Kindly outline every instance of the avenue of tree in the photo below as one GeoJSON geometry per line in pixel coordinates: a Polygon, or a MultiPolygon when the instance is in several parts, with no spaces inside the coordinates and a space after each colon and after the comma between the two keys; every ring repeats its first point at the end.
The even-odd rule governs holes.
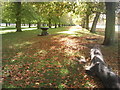
{"type": "Polygon", "coordinates": [[[103,44],[106,45],[111,45],[114,43],[115,39],[114,40],[115,28],[115,17],[116,3],[114,2],[77,2],[79,3],[71,2],[6,2],[2,3],[3,8],[2,17],[2,22],[7,24],[10,23],[16,23],[17,32],[21,32],[21,24],[29,24],[29,27],[31,27],[31,24],[37,24],[37,28],[40,29],[41,25],[42,26],[48,25],[50,29],[54,24],[55,28],[62,26],[69,25],[73,25],[78,24],[90,31],[91,33],[95,33],[96,31],[96,26],[98,21],[101,14],[106,14],[106,23],[105,34],[105,38],[103,44]],[[90,20],[93,20],[91,30],[89,27],[90,20]],[[77,19],[76,21],[72,20],[72,18],[76,18],[77,19]]]}

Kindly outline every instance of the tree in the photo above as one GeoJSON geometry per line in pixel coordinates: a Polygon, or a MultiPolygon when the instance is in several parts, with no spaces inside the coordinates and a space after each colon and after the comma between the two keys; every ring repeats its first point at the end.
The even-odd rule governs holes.
{"type": "Polygon", "coordinates": [[[66,14],[66,8],[68,7],[65,7],[69,4],[68,3],[60,2],[53,2],[49,3],[46,3],[46,10],[45,8],[46,12],[45,10],[46,14],[45,12],[46,18],[47,19],[49,24],[49,28],[51,28],[52,21],[53,22],[54,22],[56,23],[54,24],[59,23],[58,25],[60,28],[60,24],[61,22],[60,21],[61,15],[62,17],[65,12],[66,14]]]}
{"type": "Polygon", "coordinates": [[[94,18],[90,32],[93,33],[97,32],[96,31],[96,27],[99,17],[101,13],[105,13],[105,8],[104,10],[105,6],[103,2],[97,2],[99,3],[94,3],[94,7],[92,12],[96,14],[94,18]]]}
{"type": "Polygon", "coordinates": [[[25,23],[23,24],[27,23],[31,23],[36,20],[37,20],[36,16],[37,17],[36,11],[35,13],[35,9],[32,4],[33,3],[21,2],[6,2],[4,3],[3,12],[3,21],[6,23],[11,23],[9,22],[14,23],[16,23],[16,27],[18,32],[21,32],[21,23],[25,23]]]}
{"type": "Polygon", "coordinates": [[[47,2],[34,2],[33,5],[35,9],[36,15],[37,28],[38,29],[40,29],[42,20],[44,19],[44,13],[45,3],[47,2]]]}
{"type": "Polygon", "coordinates": [[[16,16],[15,13],[16,12],[14,7],[15,7],[14,3],[8,2],[10,3],[5,2],[3,3],[2,4],[2,22],[7,24],[6,25],[7,27],[8,23],[13,22],[11,23],[15,23],[16,20],[15,19],[16,16]]]}
{"type": "Polygon", "coordinates": [[[90,15],[92,14],[93,4],[94,3],[88,2],[81,2],[78,4],[79,6],[77,9],[76,14],[79,14],[82,19],[81,18],[81,23],[82,27],[87,29],[88,31],[89,29],[89,23],[90,15]]]}
{"type": "Polygon", "coordinates": [[[114,44],[115,39],[114,35],[115,37],[115,2],[105,2],[106,10],[106,25],[105,32],[105,36],[103,44],[106,45],[110,45],[114,44]]]}
{"type": "Polygon", "coordinates": [[[55,26],[56,28],[58,23],[58,26],[62,26],[60,25],[64,23],[62,21],[61,23],[62,16],[67,13],[70,12],[72,12],[70,11],[74,9],[73,8],[74,4],[69,2],[47,2],[43,3],[41,8],[39,9],[41,14],[43,14],[41,16],[43,20],[44,18],[44,21],[48,20],[47,21],[49,28],[51,28],[51,25],[54,24],[55,24],[55,26]]]}
{"type": "MultiPolygon", "coordinates": [[[[9,23],[7,22],[11,23],[9,22],[15,22],[16,24],[17,32],[21,32],[21,2],[17,2],[11,3],[13,2],[7,2],[9,3],[4,3],[4,6],[5,4],[3,11],[4,9],[3,14],[3,18],[6,23],[9,23]]],[[[6,24],[6,25],[7,25],[8,24],[6,24]]]]}
{"type": "Polygon", "coordinates": [[[35,23],[35,20],[39,19],[36,17],[38,16],[35,10],[36,10],[33,3],[31,2],[28,3],[27,1],[27,3],[23,2],[22,4],[22,8],[21,15],[22,13],[21,18],[22,16],[21,20],[22,18],[22,23],[26,23],[29,24],[29,29],[31,27],[31,23],[35,23]]]}
{"type": "Polygon", "coordinates": [[[14,3],[16,7],[16,24],[17,32],[21,32],[22,31],[21,28],[21,2],[16,2],[14,3]]]}
{"type": "Polygon", "coordinates": [[[92,27],[90,31],[90,32],[95,33],[96,32],[96,28],[97,22],[99,18],[100,14],[100,12],[97,12],[93,22],[92,27]]]}

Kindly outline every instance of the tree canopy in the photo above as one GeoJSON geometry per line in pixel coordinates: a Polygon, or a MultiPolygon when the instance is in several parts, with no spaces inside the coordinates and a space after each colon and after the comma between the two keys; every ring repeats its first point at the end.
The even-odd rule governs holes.
{"type": "MultiPolygon", "coordinates": [[[[55,27],[59,26],[59,27],[64,24],[68,25],[77,24],[81,25],[82,27],[88,29],[86,30],[90,30],[90,32],[95,33],[97,23],[99,19],[101,13],[102,14],[106,14],[106,11],[109,11],[108,7],[107,9],[107,4],[106,4],[103,2],[69,2],[66,1],[62,2],[20,2],[6,2],[2,3],[3,5],[3,22],[8,23],[16,23],[16,25],[17,31],[21,31],[20,29],[21,23],[25,23],[30,25],[32,23],[37,23],[38,30],[40,28],[42,24],[47,24],[50,29],[53,24],[55,27]],[[91,30],[89,24],[92,20],[92,25],[91,30]]],[[[119,4],[116,5],[119,6],[119,4]]],[[[114,7],[116,7],[115,5],[114,7]]],[[[110,13],[112,13],[111,11],[110,13]]],[[[115,17],[114,15],[113,17],[115,17]]],[[[114,10],[115,12],[115,9],[114,10]]]]}

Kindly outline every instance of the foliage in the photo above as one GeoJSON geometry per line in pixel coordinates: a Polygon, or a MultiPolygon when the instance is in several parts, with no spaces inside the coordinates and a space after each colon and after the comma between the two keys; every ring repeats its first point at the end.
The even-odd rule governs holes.
{"type": "Polygon", "coordinates": [[[21,9],[22,13],[20,13],[24,16],[22,16],[22,20],[24,23],[28,23],[32,22],[33,24],[34,20],[35,20],[39,19],[37,17],[37,12],[36,14],[35,9],[31,1],[31,4],[30,2],[28,3],[29,2],[25,3],[23,3],[22,6],[22,11],[21,9]]]}
{"type": "Polygon", "coordinates": [[[63,16],[65,15],[69,12],[71,12],[74,5],[72,4],[74,3],[66,2],[41,2],[37,3],[34,3],[34,5],[36,8],[36,12],[37,12],[39,17],[38,18],[39,21],[44,22],[51,20],[53,23],[58,23],[62,21],[63,19],[64,21],[63,16]]]}
{"type": "Polygon", "coordinates": [[[16,20],[15,21],[16,16],[16,12],[14,3],[10,2],[8,3],[4,2],[3,5],[2,9],[3,7],[3,14],[2,12],[3,18],[2,19],[6,22],[15,22],[16,20]]]}
{"type": "MultiPolygon", "coordinates": [[[[15,23],[16,22],[16,18],[17,8],[15,4],[15,1],[14,3],[12,2],[4,2],[3,5],[4,5],[3,8],[3,15],[2,13],[3,17],[3,21],[7,22],[11,22],[15,23]]],[[[36,14],[34,9],[32,5],[30,4],[32,3],[22,3],[21,16],[22,21],[25,23],[27,22],[28,24],[28,22],[36,19],[36,14]]]]}
{"type": "MultiPolygon", "coordinates": [[[[39,21],[43,23],[48,23],[48,22],[50,19],[52,23],[68,23],[69,21],[68,19],[64,20],[64,16],[67,16],[67,14],[72,13],[71,15],[73,15],[75,14],[81,16],[76,19],[82,21],[86,16],[87,15],[85,14],[90,15],[97,12],[104,12],[104,3],[97,2],[91,3],[93,2],[81,2],[77,3],[73,2],[28,2],[30,3],[26,2],[23,2],[22,4],[22,8],[21,12],[22,18],[22,22],[25,23],[30,23],[28,22],[37,23],[39,21]],[[62,22],[65,21],[67,22],[62,22]]],[[[3,15],[3,19],[8,21],[10,22],[13,21],[15,22],[16,13],[16,9],[15,8],[14,3],[10,2],[8,3],[4,3],[3,15]]],[[[72,16],[70,17],[73,18],[72,16]]],[[[78,17],[73,17],[76,18],[78,17]]]]}
{"type": "Polygon", "coordinates": [[[88,18],[92,19],[94,14],[98,12],[103,13],[105,13],[105,6],[103,2],[80,2],[79,1],[78,6],[75,10],[75,14],[79,16],[78,17],[81,19],[77,19],[80,21],[77,21],[83,23],[87,18],[86,19],[86,15],[91,16],[88,18]]]}

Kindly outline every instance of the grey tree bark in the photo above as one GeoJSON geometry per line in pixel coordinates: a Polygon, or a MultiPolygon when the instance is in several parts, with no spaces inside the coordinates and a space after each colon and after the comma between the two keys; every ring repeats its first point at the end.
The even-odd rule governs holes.
{"type": "Polygon", "coordinates": [[[85,27],[88,31],[89,29],[89,16],[90,15],[86,14],[86,25],[85,27]]]}
{"type": "Polygon", "coordinates": [[[22,32],[21,27],[21,2],[15,2],[16,8],[16,12],[17,10],[16,15],[16,24],[17,32],[22,32]]]}
{"type": "Polygon", "coordinates": [[[90,31],[91,33],[95,33],[96,31],[96,27],[100,14],[100,12],[97,12],[93,22],[92,27],[90,31]]]}
{"type": "Polygon", "coordinates": [[[51,19],[49,19],[49,28],[51,28],[51,19]]]}
{"type": "Polygon", "coordinates": [[[103,45],[110,45],[114,44],[115,38],[115,2],[105,2],[106,8],[106,25],[105,32],[105,36],[104,40],[103,45]]]}
{"type": "Polygon", "coordinates": [[[41,22],[39,20],[37,23],[37,29],[40,29],[41,25],[41,22]]]}

